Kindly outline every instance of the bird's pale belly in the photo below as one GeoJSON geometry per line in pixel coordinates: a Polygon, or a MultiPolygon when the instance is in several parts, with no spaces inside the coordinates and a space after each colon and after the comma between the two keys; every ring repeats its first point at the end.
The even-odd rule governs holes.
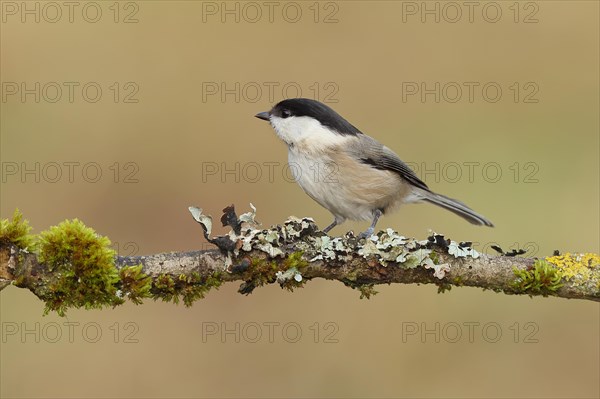
{"type": "Polygon", "coordinates": [[[402,203],[409,193],[411,187],[392,171],[376,169],[369,165],[358,162],[347,155],[337,153],[330,156],[322,154],[315,155],[297,152],[290,150],[288,154],[289,166],[296,181],[309,196],[322,206],[330,211],[340,223],[345,219],[358,220],[371,220],[373,216],[373,210],[380,209],[385,211],[402,203]]]}

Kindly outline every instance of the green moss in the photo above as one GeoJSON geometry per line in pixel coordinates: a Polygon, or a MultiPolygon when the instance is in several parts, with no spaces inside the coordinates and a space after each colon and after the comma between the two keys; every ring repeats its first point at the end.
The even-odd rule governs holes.
{"type": "MultiPolygon", "coordinates": [[[[274,283],[277,279],[277,272],[285,272],[294,269],[301,273],[308,266],[308,262],[302,258],[303,252],[298,251],[291,254],[282,261],[280,266],[276,262],[261,258],[257,258],[251,259],[249,267],[242,273],[243,283],[238,291],[243,294],[250,294],[256,288],[268,284],[274,283]]],[[[307,280],[296,281],[293,277],[280,284],[281,287],[292,291],[296,288],[302,287],[307,280]]]]}
{"type": "Polygon", "coordinates": [[[161,274],[157,276],[151,289],[153,299],[156,300],[160,299],[165,302],[171,302],[178,304],[181,298],[185,306],[189,307],[196,301],[204,298],[207,292],[214,288],[218,289],[222,283],[222,275],[218,272],[213,273],[207,277],[202,277],[198,272],[194,272],[189,275],[182,274],[176,277],[166,274],[161,274]]]}
{"type": "Polygon", "coordinates": [[[252,293],[255,288],[274,282],[276,278],[276,274],[278,270],[277,264],[273,261],[269,261],[262,258],[254,258],[250,260],[250,266],[241,274],[244,281],[241,285],[238,291],[239,292],[246,295],[252,293]]]}
{"type": "Polygon", "coordinates": [[[152,279],[142,271],[142,264],[134,266],[128,266],[124,267],[119,270],[120,287],[121,287],[122,296],[128,298],[137,305],[141,304],[143,299],[151,296],[150,291],[152,287],[152,279]]]}
{"type": "Polygon", "coordinates": [[[350,281],[350,282],[354,282],[357,281],[358,277],[358,271],[359,270],[355,269],[351,271],[349,271],[346,275],[346,279],[350,281]]]}
{"type": "Polygon", "coordinates": [[[26,288],[27,280],[27,279],[24,275],[20,275],[18,276],[17,276],[13,283],[16,286],[22,288],[26,288]]]}
{"type": "MultiPolygon", "coordinates": [[[[159,275],[154,283],[142,270],[142,265],[126,266],[118,270],[114,264],[116,252],[112,249],[110,240],[106,237],[101,236],[78,220],[67,220],[41,233],[39,237],[29,234],[31,228],[18,209],[14,213],[12,220],[4,219],[0,221],[0,244],[13,244],[24,250],[39,249],[39,263],[49,271],[36,293],[45,303],[45,315],[50,311],[55,311],[63,317],[69,307],[91,309],[122,304],[128,297],[134,304],[141,304],[143,299],[150,297],[164,301],[178,303],[181,298],[186,306],[191,306],[193,302],[204,297],[208,291],[221,285],[222,277],[218,271],[206,277],[202,277],[197,273],[175,277],[165,274],[159,275]]],[[[301,258],[291,256],[288,263],[299,268],[303,266],[301,258]]],[[[21,275],[13,283],[18,286],[27,286],[28,280],[21,275]]]]}
{"type": "Polygon", "coordinates": [[[308,262],[302,258],[304,252],[298,251],[291,254],[284,260],[283,265],[284,270],[288,270],[292,268],[296,268],[297,270],[301,272],[308,266],[308,262]]]}
{"type": "Polygon", "coordinates": [[[155,300],[160,299],[165,302],[172,302],[176,304],[179,303],[179,296],[176,288],[174,279],[170,275],[166,274],[159,274],[156,278],[153,284],[152,291],[152,298],[155,300]]]}
{"type": "Polygon", "coordinates": [[[365,299],[363,298],[369,299],[378,293],[374,287],[375,285],[371,283],[360,283],[356,277],[352,279],[343,279],[342,282],[347,286],[357,290],[360,292],[360,299],[365,299]]]}
{"type": "Polygon", "coordinates": [[[40,298],[46,302],[45,314],[52,310],[63,316],[67,308],[71,307],[88,309],[121,304],[123,300],[116,295],[117,291],[116,284],[119,280],[119,274],[114,264],[115,251],[110,247],[111,243],[108,238],[96,234],[94,230],[84,225],[81,221],[76,219],[65,221],[41,233],[39,240],[40,260],[52,273],[51,280],[47,282],[47,289],[40,293],[40,298]]]}
{"type": "Polygon", "coordinates": [[[179,281],[183,283],[180,292],[185,306],[189,307],[196,301],[204,298],[206,294],[213,288],[217,289],[222,283],[220,273],[214,273],[207,278],[203,278],[197,273],[195,272],[190,275],[179,275],[179,281]]]}
{"type": "Polygon", "coordinates": [[[514,267],[513,272],[516,277],[511,286],[518,292],[523,293],[527,293],[531,295],[541,295],[546,296],[551,295],[556,292],[559,288],[563,286],[561,282],[563,276],[561,271],[551,264],[544,260],[535,260],[533,267],[523,270],[514,267]]]}
{"type": "Polygon", "coordinates": [[[0,245],[9,244],[13,244],[21,249],[33,252],[35,249],[36,243],[34,235],[29,234],[31,228],[27,220],[23,220],[23,216],[19,209],[15,209],[12,220],[4,219],[0,220],[0,245]]]}
{"type": "Polygon", "coordinates": [[[429,255],[430,258],[435,265],[438,265],[439,263],[439,258],[438,254],[434,251],[432,251],[429,255]]]}
{"type": "Polygon", "coordinates": [[[458,286],[460,286],[459,287],[463,285],[463,280],[461,276],[458,276],[453,279],[453,285],[458,286]]]}
{"type": "Polygon", "coordinates": [[[361,294],[359,299],[365,299],[363,298],[369,299],[378,293],[379,292],[375,290],[374,285],[375,284],[363,284],[365,285],[360,285],[356,287],[355,288],[359,290],[361,294]]]}
{"type": "Polygon", "coordinates": [[[440,283],[436,284],[438,288],[437,291],[438,294],[441,294],[450,291],[452,288],[452,284],[448,283],[440,283]]]}
{"type": "MultiPolygon", "coordinates": [[[[291,254],[285,259],[282,266],[285,271],[292,271],[301,275],[303,270],[308,266],[308,262],[302,258],[303,252],[299,251],[291,254]]],[[[281,287],[290,291],[293,291],[294,289],[303,287],[307,280],[303,278],[299,281],[298,281],[293,278],[291,278],[280,284],[281,287]]]]}

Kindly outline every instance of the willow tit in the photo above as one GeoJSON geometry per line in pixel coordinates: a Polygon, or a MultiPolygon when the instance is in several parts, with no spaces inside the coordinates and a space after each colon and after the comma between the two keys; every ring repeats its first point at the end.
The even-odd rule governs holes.
{"type": "Polygon", "coordinates": [[[282,100],[269,111],[258,113],[256,117],[270,122],[276,133],[288,146],[288,161],[295,180],[308,195],[334,215],[334,221],[322,231],[326,233],[347,219],[372,221],[370,227],[358,237],[364,238],[371,236],[381,215],[404,203],[429,202],[455,213],[473,224],[494,227],[491,222],[459,201],[433,192],[428,187],[394,152],[374,139],[363,133],[328,106],[317,101],[303,98],[282,100]],[[323,176],[323,170],[329,170],[329,176],[323,176]]]}

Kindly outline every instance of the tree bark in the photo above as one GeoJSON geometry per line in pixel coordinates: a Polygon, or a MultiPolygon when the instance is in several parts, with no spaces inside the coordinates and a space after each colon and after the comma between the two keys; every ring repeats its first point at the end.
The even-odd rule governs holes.
{"type": "MultiPolygon", "coordinates": [[[[311,219],[290,219],[282,225],[263,230],[245,227],[252,224],[254,214],[245,214],[238,218],[231,206],[220,221],[232,227],[232,232],[226,236],[210,238],[212,219],[197,212],[194,217],[202,226],[205,237],[219,248],[212,250],[158,254],[145,256],[119,256],[115,258],[115,267],[120,271],[139,264],[150,290],[140,297],[177,301],[181,294],[187,304],[204,296],[205,292],[223,282],[242,281],[240,292],[247,294],[260,285],[276,283],[291,290],[302,286],[306,281],[318,278],[340,281],[346,285],[360,290],[362,295],[368,297],[374,293],[373,285],[394,283],[415,284],[435,284],[443,291],[454,286],[471,286],[508,294],[520,294],[550,296],[600,301],[600,256],[593,254],[567,255],[539,259],[514,257],[515,253],[492,256],[480,254],[470,248],[469,243],[457,243],[437,234],[420,241],[403,237],[390,230],[366,240],[359,240],[351,232],[342,237],[332,238],[319,231],[311,219]],[[203,289],[190,292],[189,287],[203,289]]],[[[46,298],[54,272],[52,268],[40,262],[36,253],[27,253],[15,245],[3,243],[0,247],[0,290],[10,284],[29,289],[42,299],[46,298]]],[[[125,281],[116,282],[118,290],[125,290],[125,281]]]]}

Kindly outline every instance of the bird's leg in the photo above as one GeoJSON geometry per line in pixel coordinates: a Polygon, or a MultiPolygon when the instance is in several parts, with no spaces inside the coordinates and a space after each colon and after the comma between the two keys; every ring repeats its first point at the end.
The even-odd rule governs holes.
{"type": "Polygon", "coordinates": [[[382,210],[378,209],[373,212],[373,220],[370,227],[365,231],[359,234],[358,238],[360,239],[369,237],[373,234],[374,230],[379,218],[382,214],[382,210]]]}
{"type": "Polygon", "coordinates": [[[335,220],[328,226],[325,229],[321,230],[325,233],[327,233],[338,224],[337,219],[333,219],[335,220]]]}

